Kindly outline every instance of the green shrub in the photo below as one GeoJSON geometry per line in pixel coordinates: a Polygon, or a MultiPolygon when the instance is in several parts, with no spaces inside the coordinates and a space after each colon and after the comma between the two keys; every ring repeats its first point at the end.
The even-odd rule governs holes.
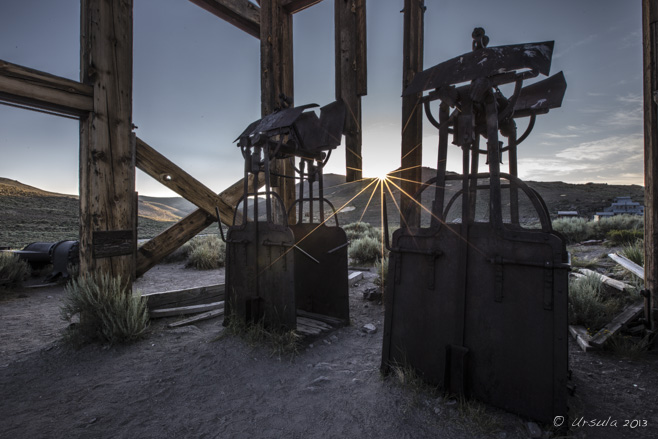
{"type": "Polygon", "coordinates": [[[599,239],[597,240],[605,239],[609,233],[614,232],[615,238],[620,238],[632,235],[639,237],[643,237],[643,217],[635,215],[617,215],[615,216],[602,218],[598,221],[588,221],[582,218],[563,218],[557,219],[552,222],[554,229],[562,234],[566,239],[568,243],[576,243],[588,240],[599,239]]]}
{"type": "Polygon", "coordinates": [[[588,228],[587,226],[588,222],[583,218],[559,218],[552,222],[553,229],[560,233],[564,236],[568,243],[577,243],[588,239],[588,228]]]}
{"type": "Polygon", "coordinates": [[[606,238],[607,233],[613,230],[643,230],[644,224],[644,219],[642,216],[634,215],[614,215],[616,216],[602,218],[598,221],[592,221],[588,223],[588,239],[602,239],[606,238]]]}
{"type": "Polygon", "coordinates": [[[642,267],[644,266],[644,240],[638,240],[633,243],[624,246],[621,251],[622,256],[623,256],[642,267]]]}
{"type": "Polygon", "coordinates": [[[10,252],[0,252],[0,288],[7,287],[14,287],[22,285],[22,283],[30,274],[31,270],[29,264],[25,261],[21,260],[18,256],[10,252]]]}
{"type": "Polygon", "coordinates": [[[570,281],[569,290],[569,323],[573,325],[583,325],[591,332],[595,332],[609,322],[614,315],[618,305],[615,303],[607,303],[602,293],[602,285],[601,278],[595,274],[590,274],[570,281]]]}
{"type": "Polygon", "coordinates": [[[381,242],[381,230],[377,228],[368,223],[360,222],[355,222],[343,226],[343,230],[344,230],[347,236],[348,240],[352,241],[361,238],[369,237],[377,240],[381,242]]]}
{"type": "Polygon", "coordinates": [[[383,289],[387,288],[386,287],[386,279],[388,271],[388,265],[389,259],[386,254],[383,259],[381,258],[377,259],[374,266],[376,270],[377,276],[374,280],[374,284],[379,286],[383,289]]]}
{"type": "Polygon", "coordinates": [[[85,276],[74,279],[65,287],[66,293],[60,310],[62,319],[71,323],[74,316],[79,316],[79,323],[70,326],[70,340],[85,342],[94,341],[113,344],[135,340],[143,335],[148,326],[149,320],[145,299],[138,295],[133,295],[119,277],[115,278],[103,273],[103,275],[85,276]]]}
{"type": "Polygon", "coordinates": [[[358,263],[372,263],[382,256],[382,246],[381,242],[371,237],[363,237],[355,240],[351,242],[348,251],[349,258],[358,263]]]}
{"type": "Polygon", "coordinates": [[[189,244],[188,259],[186,266],[202,270],[219,268],[224,266],[225,260],[225,245],[217,235],[204,235],[206,236],[195,237],[185,245],[189,244]]]}
{"type": "Polygon", "coordinates": [[[614,245],[625,245],[634,244],[638,240],[642,240],[644,237],[644,231],[636,229],[624,230],[615,230],[608,231],[606,235],[606,239],[614,245]]]}

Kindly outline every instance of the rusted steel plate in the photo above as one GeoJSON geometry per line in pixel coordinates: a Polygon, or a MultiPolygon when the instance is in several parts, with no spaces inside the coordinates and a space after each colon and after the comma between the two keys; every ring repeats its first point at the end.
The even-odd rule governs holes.
{"type": "Polygon", "coordinates": [[[554,41],[541,42],[484,48],[476,51],[467,53],[443,62],[435,66],[418,73],[404,91],[403,96],[419,93],[424,91],[469,81],[479,78],[484,78],[524,69],[534,70],[544,75],[549,75],[554,41]]]}
{"type": "Polygon", "coordinates": [[[297,308],[309,312],[337,318],[342,320],[344,324],[349,324],[349,296],[348,273],[347,238],[345,233],[340,227],[321,225],[313,223],[304,223],[290,226],[295,236],[296,248],[294,252],[296,302],[297,308]]]}

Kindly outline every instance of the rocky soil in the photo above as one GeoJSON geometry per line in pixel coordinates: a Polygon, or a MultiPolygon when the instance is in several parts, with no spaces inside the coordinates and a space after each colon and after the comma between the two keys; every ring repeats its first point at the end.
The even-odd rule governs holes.
{"type": "MultiPolygon", "coordinates": [[[[177,318],[153,320],[146,338],[130,345],[111,346],[90,345],[75,350],[60,340],[66,325],[59,317],[59,305],[64,292],[62,287],[25,289],[0,298],[0,438],[321,438],[330,437],[353,438],[498,438],[559,437],[592,438],[658,438],[658,355],[648,353],[634,360],[603,353],[583,353],[570,339],[570,366],[576,391],[570,399],[570,430],[557,433],[552,425],[540,425],[479,403],[458,401],[412,383],[403,383],[398,375],[383,377],[380,372],[383,319],[383,306],[363,299],[363,292],[373,287],[374,273],[369,273],[350,290],[351,325],[314,339],[303,339],[296,355],[274,355],[268,345],[251,345],[237,336],[224,336],[220,318],[170,330],[165,325],[177,318]],[[369,323],[377,329],[372,335],[361,329],[369,323]]],[[[150,271],[135,287],[145,292],[161,291],[220,283],[223,270],[197,271],[183,268],[182,264],[163,264],[150,271]]]]}

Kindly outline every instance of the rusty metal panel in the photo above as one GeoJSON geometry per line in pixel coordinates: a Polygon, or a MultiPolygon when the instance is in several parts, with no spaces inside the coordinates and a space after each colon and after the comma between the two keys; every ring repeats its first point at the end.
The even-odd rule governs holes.
{"type": "Polygon", "coordinates": [[[345,323],[349,324],[349,296],[348,275],[347,236],[341,227],[310,223],[302,223],[290,226],[295,236],[296,248],[294,254],[296,302],[297,308],[306,311],[342,319],[345,323]]]}
{"type": "Polygon", "coordinates": [[[413,368],[422,378],[451,392],[468,395],[519,414],[548,423],[556,416],[566,416],[568,359],[567,354],[567,307],[569,262],[564,239],[552,230],[546,206],[539,195],[517,178],[517,148],[533,128],[536,115],[560,106],[566,89],[562,73],[524,88],[522,82],[539,74],[549,75],[553,42],[486,48],[488,38],[480,27],[473,31],[473,52],[449,60],[416,75],[404,95],[435,89],[422,98],[427,117],[439,131],[439,148],[436,177],[428,181],[414,198],[421,201],[427,188],[435,189],[423,199],[432,202],[431,216],[418,222],[424,227],[404,227],[394,233],[387,283],[382,369],[385,373],[397,365],[413,368]],[[445,170],[450,133],[462,152],[463,175],[449,176],[445,170]],[[517,138],[514,118],[530,116],[531,120],[524,134],[517,138]],[[514,93],[507,99],[497,86],[514,82],[514,93]],[[489,173],[479,173],[479,155],[486,155],[489,173]],[[438,120],[431,115],[430,102],[440,100],[438,120]],[[504,152],[508,154],[509,173],[500,172],[504,152]],[[487,140],[485,150],[480,147],[480,136],[487,140]]]}
{"type": "Polygon", "coordinates": [[[227,235],[226,288],[226,315],[230,318],[242,318],[248,322],[263,322],[266,327],[276,329],[296,329],[296,323],[293,254],[291,250],[294,243],[292,232],[286,227],[260,221],[262,222],[248,222],[242,225],[229,228],[227,235]]]}
{"type": "Polygon", "coordinates": [[[566,413],[567,350],[567,293],[568,271],[563,260],[564,244],[558,236],[532,231],[517,231],[513,240],[496,235],[488,223],[468,225],[468,242],[461,242],[462,226],[458,224],[445,226],[434,236],[411,235],[400,229],[394,234],[392,255],[389,265],[383,356],[385,368],[397,364],[411,366],[427,381],[458,393],[464,393],[514,412],[547,422],[566,413]],[[456,358],[455,350],[468,353],[456,358]],[[456,370],[463,370],[460,376],[454,376],[456,370]]]}
{"type": "Polygon", "coordinates": [[[535,72],[534,77],[538,74],[549,75],[554,41],[530,43],[484,48],[458,56],[418,73],[404,91],[403,96],[415,94],[427,90],[439,88],[448,85],[461,83],[479,78],[495,76],[521,69],[529,69],[535,72]]]}

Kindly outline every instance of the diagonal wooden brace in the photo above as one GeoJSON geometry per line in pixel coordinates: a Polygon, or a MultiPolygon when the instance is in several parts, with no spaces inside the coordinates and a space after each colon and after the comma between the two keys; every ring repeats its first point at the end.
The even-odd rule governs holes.
{"type": "MultiPolygon", "coordinates": [[[[194,236],[217,220],[215,213],[215,207],[219,208],[221,221],[232,225],[236,205],[243,195],[244,180],[240,180],[221,193],[216,194],[152,148],[140,139],[137,139],[136,152],[136,166],[143,171],[193,203],[199,208],[140,247],[137,252],[136,263],[136,276],[139,277],[194,236]]],[[[258,189],[264,184],[263,174],[259,174],[258,189]]],[[[253,176],[250,176],[249,186],[254,187],[253,176]]]]}

